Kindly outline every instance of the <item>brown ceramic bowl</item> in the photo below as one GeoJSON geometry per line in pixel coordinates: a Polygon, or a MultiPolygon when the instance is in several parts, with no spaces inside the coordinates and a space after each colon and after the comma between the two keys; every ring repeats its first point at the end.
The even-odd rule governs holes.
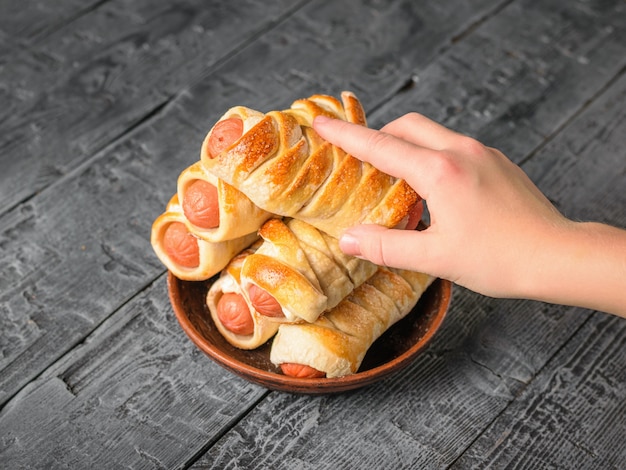
{"type": "Polygon", "coordinates": [[[183,329],[189,337],[200,349],[221,366],[249,381],[271,389],[296,393],[319,394],[342,392],[371,384],[404,368],[424,350],[442,323],[451,298],[451,282],[437,279],[423,295],[414,309],[402,320],[394,325],[377,340],[368,351],[359,370],[356,374],[338,378],[303,379],[285,376],[269,360],[271,341],[254,350],[241,350],[229,344],[221,335],[214,324],[205,302],[206,293],[213,279],[201,282],[181,281],[170,272],[168,276],[168,287],[170,299],[176,316],[183,329]]]}

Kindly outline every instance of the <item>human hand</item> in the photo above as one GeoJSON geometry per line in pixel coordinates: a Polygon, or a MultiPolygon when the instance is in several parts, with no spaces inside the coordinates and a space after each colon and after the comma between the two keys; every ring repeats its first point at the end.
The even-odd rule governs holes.
{"type": "Polygon", "coordinates": [[[609,292],[610,287],[623,283],[626,260],[614,256],[621,251],[597,253],[598,237],[611,239],[611,244],[626,248],[626,232],[604,226],[576,223],[562,216],[519,167],[497,150],[485,146],[473,139],[450,130],[415,112],[391,122],[378,131],[327,118],[317,118],[313,126],[322,137],[360,159],[393,176],[405,179],[427,203],[430,214],[430,227],[420,232],[389,229],[372,225],[361,225],[348,229],[340,239],[340,247],[348,254],[359,256],[378,264],[424,272],[449,280],[483,294],[499,297],[519,297],[600,308],[609,311],[624,310],[624,294],[619,298],[609,292]],[[615,280],[592,290],[594,270],[600,279],[615,280]],[[582,253],[577,259],[572,259],[571,252],[582,253]]]}

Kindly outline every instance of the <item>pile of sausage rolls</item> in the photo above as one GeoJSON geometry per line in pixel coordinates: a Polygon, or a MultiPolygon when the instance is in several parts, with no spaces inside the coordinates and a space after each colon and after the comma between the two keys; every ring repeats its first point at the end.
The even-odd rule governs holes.
{"type": "Polygon", "coordinates": [[[178,279],[200,281],[215,277],[207,292],[206,302],[215,325],[229,343],[241,349],[254,349],[271,340],[270,360],[287,375],[295,377],[340,377],[357,372],[368,349],[390,326],[408,314],[434,279],[426,274],[377,266],[368,261],[346,255],[339,249],[338,236],[349,227],[363,222],[398,228],[415,229],[422,216],[422,200],[404,180],[392,177],[355,158],[320,138],[311,125],[319,114],[366,126],[365,114],[359,100],[351,92],[342,92],[341,100],[325,95],[316,95],[295,101],[289,109],[263,113],[241,106],[229,109],[208,133],[202,145],[200,160],[181,172],[177,181],[177,191],[152,226],[151,243],[159,259],[178,279]]]}

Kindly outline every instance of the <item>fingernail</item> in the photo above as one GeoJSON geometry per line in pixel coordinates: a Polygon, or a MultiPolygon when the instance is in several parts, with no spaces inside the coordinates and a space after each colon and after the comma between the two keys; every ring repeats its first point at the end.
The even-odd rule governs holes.
{"type": "Polygon", "coordinates": [[[360,245],[358,239],[352,235],[348,233],[341,235],[339,241],[339,245],[341,250],[345,253],[349,255],[356,256],[361,256],[360,245]]]}
{"type": "Polygon", "coordinates": [[[329,117],[321,115],[319,115],[314,118],[314,125],[320,124],[323,125],[330,122],[331,120],[329,117]]]}

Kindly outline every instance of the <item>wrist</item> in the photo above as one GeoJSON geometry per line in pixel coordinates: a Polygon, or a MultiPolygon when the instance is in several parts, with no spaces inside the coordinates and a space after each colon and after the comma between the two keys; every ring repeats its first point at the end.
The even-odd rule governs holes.
{"type": "Polygon", "coordinates": [[[626,316],[626,231],[595,222],[576,222],[568,220],[552,228],[540,244],[539,255],[530,261],[526,280],[523,284],[522,297],[553,303],[578,306],[626,316]]]}

